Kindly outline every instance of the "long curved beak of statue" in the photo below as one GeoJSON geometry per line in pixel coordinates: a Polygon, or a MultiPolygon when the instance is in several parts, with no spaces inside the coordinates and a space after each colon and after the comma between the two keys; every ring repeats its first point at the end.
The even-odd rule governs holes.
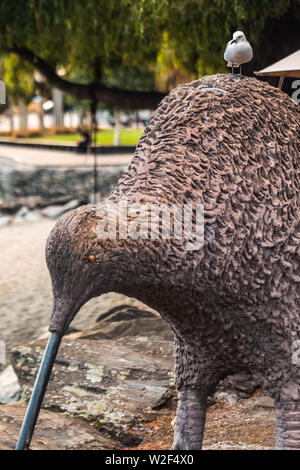
{"type": "Polygon", "coordinates": [[[46,390],[52,370],[57,353],[61,342],[62,336],[59,332],[52,332],[48,341],[40,367],[34,386],[32,394],[20,433],[17,445],[15,450],[24,450],[29,448],[31,440],[46,390]]]}

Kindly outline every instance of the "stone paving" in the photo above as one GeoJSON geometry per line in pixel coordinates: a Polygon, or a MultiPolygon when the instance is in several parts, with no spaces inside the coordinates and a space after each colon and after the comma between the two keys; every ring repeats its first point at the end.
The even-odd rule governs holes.
{"type": "MultiPolygon", "coordinates": [[[[77,154],[72,151],[63,151],[44,149],[37,149],[26,147],[19,147],[0,144],[0,157],[10,159],[15,162],[25,164],[30,166],[49,167],[73,167],[92,166],[94,161],[93,155],[85,155],[77,154]]],[[[129,165],[133,154],[109,154],[107,155],[97,155],[97,162],[98,166],[120,166],[129,165]]]]}

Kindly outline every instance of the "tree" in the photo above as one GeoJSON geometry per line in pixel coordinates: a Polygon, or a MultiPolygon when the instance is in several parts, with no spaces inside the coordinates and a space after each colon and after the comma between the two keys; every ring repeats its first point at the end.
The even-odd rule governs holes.
{"type": "Polygon", "coordinates": [[[154,108],[165,94],[145,85],[143,89],[130,89],[125,80],[121,87],[110,86],[108,78],[121,69],[155,70],[158,57],[164,57],[164,47],[172,50],[174,60],[182,75],[198,76],[208,73],[226,70],[223,58],[224,47],[234,30],[243,29],[254,45],[255,57],[248,70],[256,69],[278,59],[300,47],[300,0],[84,0],[14,0],[13,7],[10,2],[0,2],[0,51],[7,53],[13,52],[39,70],[51,85],[80,99],[95,100],[114,106],[128,108],[154,108]],[[71,81],[72,72],[75,68],[84,70],[86,79],[81,82],[71,81]],[[66,74],[62,77],[56,72],[63,68],[66,74]]]}
{"type": "Polygon", "coordinates": [[[164,95],[151,90],[136,91],[127,89],[111,88],[105,85],[103,75],[122,67],[155,63],[160,40],[159,22],[154,22],[154,15],[158,1],[126,0],[86,0],[82,2],[78,0],[16,0],[13,7],[6,2],[0,3],[0,23],[3,28],[0,34],[0,49],[4,52],[13,52],[23,59],[36,67],[47,79],[51,85],[75,96],[79,99],[92,99],[128,108],[137,107],[154,107],[164,95]],[[83,69],[89,78],[89,83],[80,83],[68,81],[57,74],[57,69],[63,67],[69,72],[75,67],[83,69]],[[148,18],[152,19],[149,23],[148,18]]]}
{"type": "Polygon", "coordinates": [[[20,125],[22,132],[27,133],[27,106],[33,98],[35,89],[34,74],[34,70],[32,66],[27,63],[22,62],[16,54],[10,54],[1,61],[0,69],[1,71],[1,76],[5,82],[8,100],[11,131],[12,133],[14,129],[13,111],[12,106],[17,105],[19,109],[20,125]]]}
{"type": "Polygon", "coordinates": [[[20,100],[28,104],[34,95],[35,86],[34,79],[34,70],[32,66],[27,63],[22,62],[16,54],[11,54],[4,58],[0,66],[1,76],[5,82],[9,98],[12,103],[17,105],[20,100]]]}

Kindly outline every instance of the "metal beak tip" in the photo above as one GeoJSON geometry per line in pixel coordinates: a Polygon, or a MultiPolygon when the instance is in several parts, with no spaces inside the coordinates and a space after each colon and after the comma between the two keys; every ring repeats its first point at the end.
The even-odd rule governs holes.
{"type": "Polygon", "coordinates": [[[62,335],[54,331],[50,336],[44,354],[36,380],[34,386],[33,390],[23,423],[16,448],[16,450],[22,450],[29,449],[30,444],[39,413],[50,377],[62,337],[62,335]]]}

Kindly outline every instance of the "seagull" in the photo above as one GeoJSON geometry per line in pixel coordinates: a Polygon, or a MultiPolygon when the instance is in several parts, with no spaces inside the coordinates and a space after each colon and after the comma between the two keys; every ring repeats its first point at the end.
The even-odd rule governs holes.
{"type": "Polygon", "coordinates": [[[240,31],[236,31],[233,35],[232,41],[229,41],[226,47],[224,55],[224,60],[227,61],[227,67],[232,67],[232,72],[234,75],[234,67],[240,67],[240,75],[241,73],[241,64],[247,63],[251,61],[253,57],[253,51],[251,46],[249,42],[248,42],[244,33],[240,31]]]}

